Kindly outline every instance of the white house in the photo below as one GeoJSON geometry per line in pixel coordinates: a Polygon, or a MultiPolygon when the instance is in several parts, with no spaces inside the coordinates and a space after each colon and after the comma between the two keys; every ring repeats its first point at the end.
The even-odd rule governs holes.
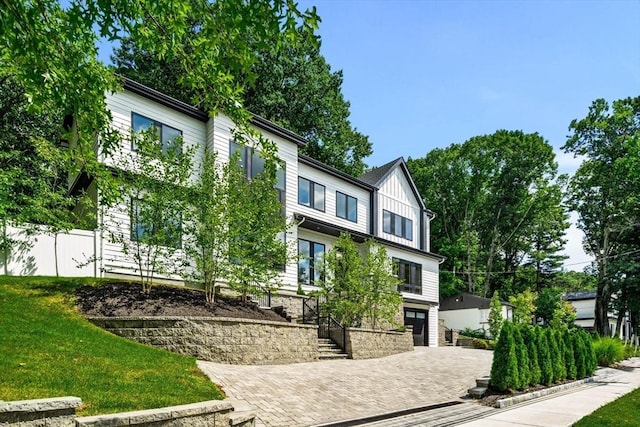
{"type": "MultiPolygon", "coordinates": [[[[576,317],[575,324],[589,331],[594,331],[595,319],[595,311],[596,291],[579,291],[577,292],[570,292],[564,295],[564,299],[570,303],[576,309],[576,317]]],[[[617,318],[612,312],[608,312],[608,321],[610,330],[613,335],[623,339],[629,339],[631,336],[631,331],[630,322],[627,315],[623,320],[620,330],[616,332],[617,322],[617,318]]]]}
{"type": "MultiPolygon", "coordinates": [[[[277,303],[285,306],[289,312],[302,311],[302,299],[297,293],[299,287],[306,292],[315,289],[316,272],[314,262],[319,262],[341,232],[349,232],[356,243],[372,237],[384,246],[398,264],[400,277],[404,282],[403,289],[405,324],[413,325],[415,345],[437,346],[438,300],[438,269],[443,257],[430,252],[430,221],[435,215],[425,207],[402,157],[357,178],[353,177],[299,153],[299,148],[307,144],[303,138],[256,115],[250,124],[264,136],[276,144],[278,157],[285,162],[284,175],[281,183],[286,216],[297,219],[297,225],[286,237],[297,243],[297,251],[305,257],[286,266],[282,274],[283,285],[278,292],[277,303]]],[[[185,146],[195,147],[197,158],[201,158],[206,147],[217,152],[219,161],[228,161],[230,153],[240,148],[233,140],[234,123],[223,114],[212,117],[198,109],[126,78],[123,92],[107,95],[107,104],[113,118],[113,125],[123,135],[119,153],[102,160],[117,169],[119,165],[118,155],[131,150],[130,131],[153,125],[159,130],[161,140],[181,135],[185,146]]],[[[109,240],[107,231],[91,235],[95,262],[90,269],[85,268],[83,273],[93,270],[96,276],[105,277],[127,276],[135,274],[135,265],[124,255],[122,246],[109,240]]],[[[130,203],[126,203],[100,215],[106,228],[132,230],[130,203]]],[[[73,185],[99,197],[99,191],[88,177],[78,177],[73,185]]],[[[259,167],[259,160],[247,151],[245,167],[259,167]]],[[[46,274],[36,268],[32,274],[46,274]]],[[[165,279],[180,280],[179,276],[165,279]]]]}
{"type": "MultiPolygon", "coordinates": [[[[489,325],[488,320],[489,316],[491,299],[463,293],[441,300],[439,310],[439,319],[443,319],[446,328],[459,331],[466,328],[473,330],[489,330],[489,325]]],[[[501,301],[502,309],[502,318],[506,320],[512,320],[513,316],[513,305],[507,302],[501,301]]]]}

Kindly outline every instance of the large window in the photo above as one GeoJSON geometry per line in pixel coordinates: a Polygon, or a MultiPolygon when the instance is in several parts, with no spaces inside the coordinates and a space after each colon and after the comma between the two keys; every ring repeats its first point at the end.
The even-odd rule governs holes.
{"type": "Polygon", "coordinates": [[[299,177],[298,180],[298,203],[302,205],[311,207],[324,212],[325,210],[325,186],[322,185],[309,180],[305,178],[299,177]]]}
{"type": "Polygon", "coordinates": [[[325,251],[325,245],[323,244],[300,239],[298,242],[298,254],[299,258],[298,269],[298,283],[306,285],[311,285],[315,284],[319,281],[323,280],[323,267],[322,269],[323,258],[325,251]]]}
{"type": "Polygon", "coordinates": [[[417,294],[422,294],[422,279],[421,264],[394,258],[393,261],[397,267],[398,277],[403,283],[400,287],[402,291],[417,294]]]}
{"type": "MultiPolygon", "coordinates": [[[[182,137],[182,131],[169,126],[134,112],[132,114],[132,127],[135,134],[152,129],[156,131],[158,139],[162,144],[162,149],[166,152],[171,146],[181,151],[181,147],[175,145],[175,139],[182,137]]],[[[136,151],[135,141],[132,141],[132,150],[136,151]]]]}
{"type": "Polygon", "coordinates": [[[336,194],[336,216],[346,219],[353,222],[357,222],[357,200],[356,198],[337,191],[336,194]]]}
{"type": "Polygon", "coordinates": [[[410,240],[414,239],[413,238],[413,231],[412,220],[391,212],[383,210],[383,231],[390,234],[410,240]]]}
{"type": "Polygon", "coordinates": [[[130,219],[131,229],[130,238],[134,241],[149,241],[154,240],[162,246],[177,248],[182,247],[182,220],[181,215],[175,218],[170,218],[158,219],[155,221],[149,221],[149,218],[154,216],[142,200],[131,199],[130,219]]]}

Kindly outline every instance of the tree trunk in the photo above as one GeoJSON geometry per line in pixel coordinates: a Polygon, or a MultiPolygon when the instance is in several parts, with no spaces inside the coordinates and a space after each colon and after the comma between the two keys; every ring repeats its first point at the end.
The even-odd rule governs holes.
{"type": "Polygon", "coordinates": [[[626,310],[622,309],[621,308],[618,313],[616,324],[615,334],[620,338],[624,338],[621,335],[621,331],[622,323],[624,320],[626,312],[626,310]]]}

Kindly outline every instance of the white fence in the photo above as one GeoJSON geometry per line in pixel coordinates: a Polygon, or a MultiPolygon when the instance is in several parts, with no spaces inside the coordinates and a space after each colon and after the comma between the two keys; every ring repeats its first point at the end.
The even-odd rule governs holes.
{"type": "MultiPolygon", "coordinates": [[[[8,236],[19,243],[14,244],[7,254],[0,251],[0,274],[5,274],[5,270],[9,275],[22,276],[47,275],[51,276],[56,275],[56,247],[55,238],[37,229],[33,234],[27,233],[26,228],[16,227],[8,227],[8,236]]],[[[65,233],[60,233],[57,237],[57,248],[58,272],[60,276],[73,277],[95,277],[101,275],[95,261],[98,257],[98,232],[75,229],[65,233]]]]}

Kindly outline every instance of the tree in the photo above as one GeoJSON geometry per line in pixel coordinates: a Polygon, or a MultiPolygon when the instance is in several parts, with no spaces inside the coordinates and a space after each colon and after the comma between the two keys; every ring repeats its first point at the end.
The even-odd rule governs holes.
{"type": "Polygon", "coordinates": [[[554,329],[565,329],[571,327],[576,318],[576,311],[572,304],[567,301],[562,300],[564,301],[560,301],[556,309],[554,310],[552,319],[550,320],[549,325],[554,329]]]}
{"type": "MultiPolygon", "coordinates": [[[[232,78],[246,89],[238,94],[246,109],[303,136],[308,142],[301,152],[353,176],[360,176],[365,170],[364,158],[372,154],[372,146],[367,137],[355,129],[349,121],[349,102],[345,100],[341,90],[343,79],[342,71],[333,72],[320,52],[320,43],[300,33],[298,38],[304,40],[299,44],[285,35],[274,34],[273,43],[256,43],[252,37],[248,37],[248,49],[256,56],[249,73],[239,68],[231,69],[232,78]]],[[[167,59],[152,50],[144,49],[131,39],[125,39],[112,57],[117,72],[156,89],[189,103],[201,97],[190,86],[181,85],[181,69],[178,58],[167,59]]],[[[184,39],[185,49],[189,49],[190,38],[198,36],[202,17],[191,17],[192,29],[184,39]]],[[[259,30],[249,28],[249,32],[259,30]]]]}
{"type": "Polygon", "coordinates": [[[139,133],[130,135],[135,149],[117,158],[122,169],[118,172],[117,179],[120,196],[103,202],[110,220],[109,236],[113,242],[121,245],[123,254],[134,264],[144,293],[150,292],[156,275],[169,275],[179,273],[181,269],[177,253],[182,247],[182,225],[187,206],[187,199],[184,195],[187,189],[192,172],[193,148],[183,147],[181,137],[174,138],[165,145],[159,141],[156,129],[152,127],[139,133]],[[123,209],[129,208],[130,229],[123,233],[123,225],[117,216],[123,209]]]}
{"type": "Polygon", "coordinates": [[[444,149],[436,149],[419,159],[409,159],[407,164],[427,206],[437,210],[439,214],[432,223],[433,250],[447,257],[442,269],[441,283],[444,295],[465,291],[486,296],[499,289],[504,299],[534,285],[537,277],[522,274],[533,259],[538,280],[546,279],[557,267],[557,254],[563,243],[563,232],[568,225],[561,198],[561,189],[552,147],[539,134],[526,134],[521,131],[500,130],[491,135],[473,137],[462,144],[454,144],[444,149]]]}
{"type": "Polygon", "coordinates": [[[490,383],[493,388],[499,391],[505,391],[509,389],[514,389],[518,388],[519,380],[518,362],[516,345],[513,333],[513,327],[511,322],[506,321],[502,328],[494,350],[494,356],[491,369],[491,378],[490,383]]]}
{"type": "Polygon", "coordinates": [[[498,336],[499,338],[501,328],[502,328],[504,321],[502,314],[502,303],[498,291],[495,291],[491,300],[490,305],[490,309],[488,319],[489,327],[489,331],[492,339],[496,340],[498,336]]]}
{"type": "Polygon", "coordinates": [[[398,286],[402,283],[394,272],[394,266],[384,247],[376,243],[371,238],[366,241],[362,269],[365,292],[364,304],[365,310],[365,317],[372,329],[376,329],[382,322],[396,327],[400,326],[395,319],[402,304],[402,297],[398,290],[398,286]]]}
{"type": "Polygon", "coordinates": [[[535,305],[536,305],[536,316],[543,320],[544,324],[549,324],[553,318],[554,314],[561,303],[561,295],[559,291],[551,288],[544,288],[538,295],[535,305]]]}
{"type": "Polygon", "coordinates": [[[533,386],[541,382],[541,371],[538,359],[538,354],[537,337],[535,328],[529,325],[520,324],[519,327],[522,337],[527,349],[529,364],[529,369],[530,379],[529,384],[533,386]]]}
{"type": "Polygon", "coordinates": [[[530,383],[532,375],[530,369],[530,360],[527,347],[523,339],[520,328],[515,324],[513,327],[513,333],[516,350],[516,354],[518,366],[518,389],[525,389],[530,383]]]}
{"type": "Polygon", "coordinates": [[[226,243],[229,259],[228,283],[230,288],[240,293],[244,302],[248,294],[259,295],[269,290],[279,287],[281,274],[289,258],[288,248],[285,235],[288,226],[286,217],[282,213],[282,207],[276,186],[278,165],[268,157],[264,159],[264,170],[248,179],[248,170],[241,167],[237,156],[230,161],[228,178],[227,224],[229,236],[226,243]]]}
{"type": "Polygon", "coordinates": [[[572,132],[563,148],[567,152],[585,156],[585,160],[570,181],[569,207],[579,214],[578,226],[585,234],[583,245],[588,253],[594,256],[597,269],[597,287],[595,317],[595,328],[597,333],[604,336],[609,335],[608,310],[612,292],[611,276],[625,271],[610,270],[621,266],[611,265],[611,261],[622,253],[626,236],[636,235],[639,227],[637,201],[638,182],[637,171],[632,171],[627,167],[638,160],[627,160],[637,153],[636,149],[640,132],[640,97],[615,100],[611,106],[603,99],[595,100],[590,107],[587,116],[582,119],[572,121],[568,129],[572,132]]]}
{"type": "Polygon", "coordinates": [[[550,343],[544,328],[536,327],[538,355],[538,360],[541,371],[541,384],[549,386],[554,380],[554,372],[552,355],[550,349],[550,343]]]}
{"type": "Polygon", "coordinates": [[[572,334],[568,329],[564,329],[561,333],[564,351],[564,360],[566,368],[567,374],[567,378],[572,379],[577,379],[576,357],[573,343],[572,338],[572,334]]]}
{"type": "Polygon", "coordinates": [[[359,326],[361,322],[366,309],[365,304],[366,291],[362,281],[363,273],[363,260],[357,246],[348,233],[341,233],[330,251],[325,254],[324,259],[323,277],[319,282],[320,289],[319,293],[325,301],[322,308],[326,312],[334,317],[345,326],[359,326]]]}
{"type": "Polygon", "coordinates": [[[121,135],[111,127],[111,117],[105,103],[105,93],[121,89],[115,70],[98,61],[97,43],[103,38],[118,42],[128,37],[143,50],[152,52],[160,58],[177,64],[180,84],[199,96],[191,102],[213,115],[222,110],[232,118],[241,131],[250,134],[249,115],[241,102],[242,84],[233,75],[244,75],[249,80],[255,77],[252,67],[258,57],[252,46],[265,47],[279,41],[283,32],[291,43],[312,37],[317,24],[315,9],[301,13],[290,0],[222,0],[214,2],[185,0],[169,1],[163,0],[150,3],[106,2],[71,0],[63,6],[56,0],[4,2],[0,10],[0,76],[9,75],[22,86],[33,112],[54,112],[62,117],[72,117],[69,135],[69,152],[75,163],[71,174],[85,173],[97,181],[108,181],[112,172],[99,161],[113,152],[120,142],[121,135]],[[192,33],[191,15],[201,17],[197,34],[192,33]]]}
{"type": "Polygon", "coordinates": [[[537,294],[528,290],[528,289],[514,296],[509,296],[509,302],[514,306],[513,313],[513,318],[515,323],[520,324],[531,324],[536,310],[535,302],[537,298],[537,294]]]}
{"type": "Polygon", "coordinates": [[[206,149],[196,180],[189,192],[190,197],[187,207],[187,220],[184,225],[185,231],[185,252],[187,256],[187,275],[190,279],[203,284],[205,292],[205,297],[208,302],[214,302],[216,288],[220,280],[226,278],[228,274],[228,246],[229,228],[227,222],[230,166],[221,167],[216,161],[217,155],[206,149]]]}

